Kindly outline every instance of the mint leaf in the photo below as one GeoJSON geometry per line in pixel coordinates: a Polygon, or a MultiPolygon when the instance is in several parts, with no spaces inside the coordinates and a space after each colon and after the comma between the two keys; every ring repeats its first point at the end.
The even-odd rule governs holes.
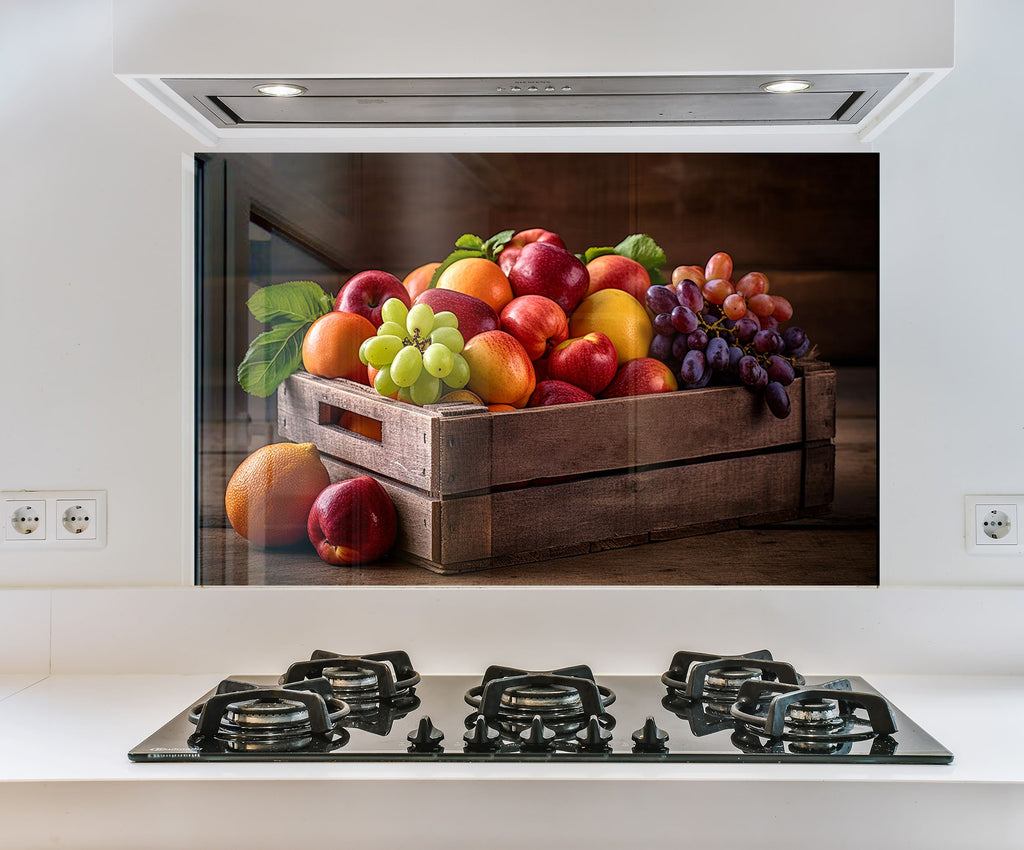
{"type": "Polygon", "coordinates": [[[485,243],[479,236],[472,234],[464,234],[456,240],[455,245],[456,249],[475,250],[479,251],[483,249],[485,243]]]}
{"type": "Polygon", "coordinates": [[[586,264],[587,264],[597,257],[610,254],[617,253],[616,249],[611,247],[592,247],[587,249],[581,259],[586,264]]]}
{"type": "Polygon", "coordinates": [[[505,230],[493,235],[484,242],[481,247],[487,258],[493,261],[497,259],[498,254],[500,253],[515,234],[515,230],[505,230]]]}
{"type": "Polygon", "coordinates": [[[615,247],[615,253],[625,256],[639,263],[649,270],[659,268],[667,263],[667,258],[664,252],[651,237],[645,234],[634,234],[627,237],[615,247]]]}
{"type": "Polygon", "coordinates": [[[443,272],[451,265],[461,259],[473,257],[485,257],[484,251],[478,250],[456,250],[449,255],[434,272],[431,278],[428,288],[435,288],[438,280],[443,272]]]}
{"type": "Polygon", "coordinates": [[[260,288],[247,302],[248,309],[258,321],[276,325],[281,322],[311,322],[333,309],[333,302],[320,285],[312,281],[291,281],[260,288]]]}
{"type": "Polygon", "coordinates": [[[312,322],[286,322],[258,335],[253,341],[237,370],[237,378],[243,390],[255,396],[265,398],[271,395],[283,381],[301,366],[302,343],[306,332],[312,322]]]}

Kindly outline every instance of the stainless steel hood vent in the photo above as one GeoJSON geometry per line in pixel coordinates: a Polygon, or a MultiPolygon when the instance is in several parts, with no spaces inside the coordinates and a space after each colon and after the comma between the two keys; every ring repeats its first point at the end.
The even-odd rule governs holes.
{"type": "Polygon", "coordinates": [[[162,82],[218,128],[314,128],[421,127],[712,126],[856,125],[906,77],[906,73],[800,75],[811,87],[796,93],[770,93],[761,88],[779,76],[652,76],[395,78],[267,79],[162,78],[162,82]],[[270,82],[286,82],[306,89],[301,95],[284,97],[264,95],[256,89],[270,82]]]}

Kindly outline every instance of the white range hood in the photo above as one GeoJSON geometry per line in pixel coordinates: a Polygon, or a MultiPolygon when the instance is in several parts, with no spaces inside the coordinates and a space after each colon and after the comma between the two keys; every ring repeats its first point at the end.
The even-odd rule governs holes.
{"type": "Polygon", "coordinates": [[[947,73],[953,65],[953,0],[863,0],[823,4],[812,0],[734,0],[728,3],[682,0],[610,5],[574,0],[557,0],[537,9],[489,6],[449,0],[426,4],[405,0],[379,4],[302,0],[280,5],[260,0],[195,1],[113,0],[114,74],[206,145],[241,139],[357,138],[366,132],[394,136],[429,132],[531,135],[554,131],[582,136],[612,130],[634,137],[697,134],[826,134],[867,142],[947,73]],[[287,83],[301,90],[297,96],[271,96],[258,91],[266,83],[287,83]],[[765,90],[766,84],[793,80],[807,84],[802,92],[780,93],[765,90]]]}

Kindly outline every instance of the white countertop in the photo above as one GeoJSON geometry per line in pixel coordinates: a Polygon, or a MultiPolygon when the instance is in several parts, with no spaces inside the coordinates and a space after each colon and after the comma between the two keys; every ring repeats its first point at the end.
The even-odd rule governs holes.
{"type": "MultiPolygon", "coordinates": [[[[397,809],[409,809],[430,820],[447,811],[417,847],[455,847],[463,830],[452,820],[457,812],[464,822],[486,824],[494,820],[552,818],[562,805],[571,805],[576,826],[550,835],[569,842],[585,833],[592,847],[623,846],[622,841],[642,838],[645,847],[677,846],[684,809],[698,816],[718,812],[719,822],[736,822],[729,812],[740,804],[761,847],[793,846],[792,824],[784,828],[777,845],[754,824],[798,822],[834,832],[837,819],[864,805],[848,845],[833,837],[831,847],[852,847],[869,836],[875,847],[889,847],[881,821],[891,822],[936,847],[1022,847],[1024,837],[1024,736],[1017,734],[1024,709],[1024,677],[970,677],[863,674],[868,681],[955,754],[953,765],[524,763],[205,763],[131,763],[126,752],[224,677],[192,675],[76,675],[0,677],[0,750],[0,817],[6,825],[0,847],[46,846],[56,838],[70,846],[133,847],[110,823],[141,828],[157,819],[166,831],[144,843],[153,848],[217,835],[238,840],[244,829],[234,816],[225,821],[225,804],[258,820],[245,846],[272,846],[274,837],[325,834],[292,819],[265,819],[266,806],[339,807],[361,813],[346,829],[364,847],[390,847],[415,835],[397,809]],[[56,806],[65,814],[50,825],[34,816],[56,806]],[[599,826],[581,827],[577,817],[589,810],[599,826]],[[516,783],[514,799],[509,796],[493,783],[516,783]],[[172,813],[182,806],[191,814],[182,820],[172,813]],[[780,821],[775,805],[789,813],[780,821]]],[[[684,834],[700,839],[703,847],[734,846],[713,827],[689,826],[684,834]]],[[[488,847],[517,846],[509,836],[489,840],[488,847]]],[[[891,846],[917,846],[904,840],[891,846]]]]}

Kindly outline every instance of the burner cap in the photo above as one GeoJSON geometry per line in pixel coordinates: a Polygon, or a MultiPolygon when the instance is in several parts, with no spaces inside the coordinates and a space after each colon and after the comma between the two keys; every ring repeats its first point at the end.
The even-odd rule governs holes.
{"type": "Polygon", "coordinates": [[[303,724],[308,730],[309,724],[309,711],[301,702],[285,699],[261,698],[230,703],[225,709],[222,724],[226,721],[234,727],[257,730],[281,730],[303,724]]]}

